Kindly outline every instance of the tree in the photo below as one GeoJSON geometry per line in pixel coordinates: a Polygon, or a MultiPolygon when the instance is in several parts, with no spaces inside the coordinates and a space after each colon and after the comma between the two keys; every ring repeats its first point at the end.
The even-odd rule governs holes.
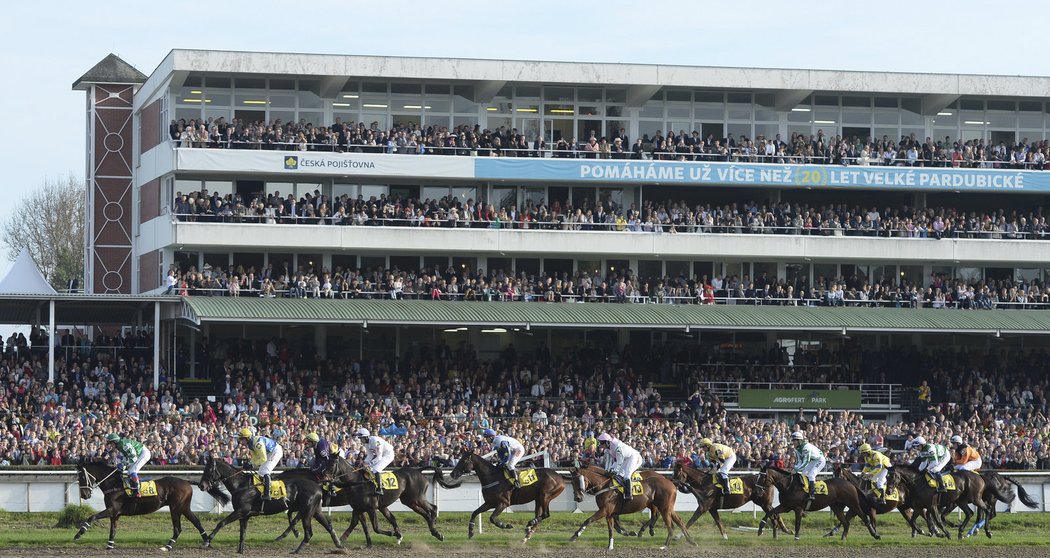
{"type": "Polygon", "coordinates": [[[51,285],[60,291],[65,289],[70,279],[77,278],[83,285],[84,263],[84,215],[86,204],[86,190],[84,182],[71,174],[64,178],[45,180],[41,187],[22,199],[2,226],[3,239],[8,251],[9,260],[15,260],[23,248],[27,249],[35,263],[51,285]]]}

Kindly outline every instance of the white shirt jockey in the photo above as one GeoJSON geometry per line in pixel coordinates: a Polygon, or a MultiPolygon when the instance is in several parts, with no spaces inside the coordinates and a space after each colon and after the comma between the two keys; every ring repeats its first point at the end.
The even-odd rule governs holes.
{"type": "Polygon", "coordinates": [[[609,443],[609,471],[614,473],[625,479],[629,480],[632,474],[640,468],[642,464],[642,458],[638,451],[618,439],[614,438],[609,443]]]}
{"type": "Polygon", "coordinates": [[[504,435],[498,435],[493,438],[492,446],[498,455],[501,448],[506,451],[505,464],[508,469],[514,470],[517,464],[523,457],[525,452],[524,447],[519,441],[512,437],[504,435]]]}
{"type": "Polygon", "coordinates": [[[372,473],[379,475],[394,459],[394,450],[392,445],[380,437],[372,435],[368,437],[367,448],[367,454],[365,460],[365,464],[372,473]]]}
{"type": "Polygon", "coordinates": [[[816,475],[826,466],[826,457],[820,449],[808,442],[804,442],[801,446],[794,449],[796,459],[794,467],[795,472],[805,476],[812,483],[816,481],[816,475]]]}

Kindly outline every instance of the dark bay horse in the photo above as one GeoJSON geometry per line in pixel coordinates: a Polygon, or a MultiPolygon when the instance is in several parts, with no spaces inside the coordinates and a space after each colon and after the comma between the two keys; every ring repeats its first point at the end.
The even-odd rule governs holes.
{"type": "Polygon", "coordinates": [[[233,502],[233,511],[219,522],[214,529],[205,539],[205,547],[210,546],[212,540],[221,528],[234,521],[239,521],[240,531],[238,553],[244,553],[246,531],[249,518],[258,515],[273,515],[290,510],[298,516],[302,524],[304,538],[294,552],[299,553],[313,537],[312,520],[316,519],[327,530],[338,550],[343,547],[327,518],[323,514],[321,508],[321,489],[316,482],[306,479],[286,479],[287,498],[263,500],[261,493],[253,485],[252,472],[232,467],[224,461],[209,456],[206,460],[199,487],[210,494],[223,505],[233,502]],[[226,494],[221,487],[225,488],[231,495],[226,494]]]}
{"type": "Polygon", "coordinates": [[[133,516],[152,513],[165,506],[169,507],[173,529],[172,537],[160,550],[168,551],[174,546],[182,531],[181,518],[184,517],[191,522],[201,535],[202,539],[206,540],[206,533],[199,520],[191,510],[192,486],[189,482],[178,478],[167,476],[155,480],[157,495],[136,497],[127,494],[119,469],[102,462],[95,463],[81,463],[77,465],[77,475],[80,499],[85,500],[90,498],[93,490],[99,488],[104,495],[106,509],[93,515],[83,522],[73,540],[79,540],[92,523],[99,519],[108,517],[110,521],[110,530],[107,549],[113,549],[115,545],[115,534],[118,518],[123,515],[133,516]]]}
{"type": "Polygon", "coordinates": [[[674,510],[678,489],[672,481],[661,475],[645,476],[641,480],[642,494],[634,495],[631,500],[627,500],[613,487],[611,474],[597,466],[585,466],[572,469],[571,475],[575,501],[580,502],[585,494],[593,495],[598,508],[596,512],[586,519],[570,539],[575,542],[590,523],[603,518],[607,520],[608,534],[608,550],[614,549],[614,522],[617,516],[639,512],[644,509],[655,507],[667,526],[667,536],[662,549],[667,549],[672,538],[674,526],[678,526],[689,543],[695,545],[681,519],[674,510]]]}
{"type": "MultiPolygon", "coordinates": [[[[897,485],[888,483],[886,489],[891,492],[895,488],[898,492],[899,500],[895,501],[890,500],[885,503],[878,502],[876,498],[868,496],[866,489],[873,489],[872,483],[862,478],[849,468],[836,464],[834,468],[834,476],[848,481],[856,487],[861,497],[866,499],[871,523],[877,527],[876,516],[898,510],[912,528],[914,534],[925,534],[914,523],[914,516],[910,501],[910,494],[906,485],[901,484],[897,485]]],[[[828,532],[825,536],[831,536],[844,526],[840,524],[828,532]]],[[[846,519],[850,520],[858,514],[856,510],[850,509],[846,519]]],[[[889,480],[894,480],[891,476],[889,480]]]]}
{"type": "MultiPolygon", "coordinates": [[[[710,514],[718,528],[723,539],[729,538],[717,510],[736,509],[748,502],[752,502],[767,513],[773,508],[773,491],[768,487],[758,483],[759,475],[739,477],[743,485],[743,494],[722,495],[720,488],[716,487],[709,472],[678,462],[673,469],[672,479],[688,486],[691,493],[697,498],[698,506],[692,516],[686,523],[686,529],[690,528],[705,512],[710,514]]],[[[774,517],[773,529],[779,528],[787,534],[788,530],[780,516],[774,517]]]]}
{"type": "MultiPolygon", "coordinates": [[[[372,481],[366,478],[360,469],[354,469],[344,458],[338,457],[328,472],[327,479],[340,489],[333,495],[325,495],[324,505],[333,507],[350,505],[353,510],[351,523],[339,539],[344,542],[358,524],[362,525],[368,548],[373,544],[363,515],[368,514],[374,531],[378,534],[395,537],[401,543],[402,535],[395,517],[389,510],[390,505],[398,501],[424,518],[432,535],[439,540],[443,540],[443,536],[436,528],[437,507],[426,499],[430,483],[418,469],[404,468],[391,471],[397,481],[397,487],[387,486],[382,496],[376,495],[372,481]],[[393,531],[379,529],[376,514],[378,510],[391,524],[393,531]]],[[[280,478],[316,478],[309,469],[291,469],[281,473],[280,478]]],[[[295,518],[290,515],[290,527],[278,539],[284,538],[291,530],[295,518]]]]}
{"type": "MultiPolygon", "coordinates": [[[[1008,477],[1004,477],[994,470],[976,471],[985,481],[984,499],[988,514],[982,519],[976,519],[972,528],[967,532],[967,536],[971,536],[983,527],[984,532],[988,538],[991,538],[990,521],[997,515],[996,506],[997,501],[1007,504],[1011,504],[1015,498],[1019,498],[1024,505],[1032,509],[1038,509],[1038,504],[1018,482],[1008,477]]],[[[957,527],[950,521],[945,517],[945,524],[950,527],[957,527]]],[[[941,507],[942,515],[947,514],[952,509],[941,507]]]]}
{"type": "MultiPolygon", "coordinates": [[[[457,479],[466,474],[476,473],[481,483],[484,503],[472,512],[468,529],[468,539],[474,536],[475,518],[480,514],[491,509],[490,522],[501,529],[512,529],[513,525],[501,521],[497,518],[508,506],[535,502],[535,515],[525,526],[524,543],[528,541],[535,532],[540,522],[550,516],[550,502],[564,491],[564,478],[554,470],[547,468],[536,468],[537,481],[529,486],[515,488],[505,478],[503,468],[489,462],[479,455],[468,449],[463,449],[456,465],[450,475],[452,479],[457,479]]],[[[457,484],[446,483],[438,470],[435,474],[435,481],[445,488],[455,488],[457,484]]]]}
{"type": "MultiPolygon", "coordinates": [[[[828,494],[817,494],[815,500],[809,501],[807,492],[803,488],[799,475],[778,468],[766,466],[762,468],[760,481],[768,487],[775,486],[779,494],[780,504],[765,514],[758,527],[760,536],[770,515],[779,514],[789,511],[795,512],[795,540],[799,539],[802,515],[808,511],[815,511],[830,507],[833,512],[843,526],[842,540],[847,539],[850,523],[843,511],[847,508],[858,512],[869,532],[877,540],[881,538],[870,520],[866,505],[857,488],[844,479],[834,478],[827,480],[828,494]]],[[[772,536],[777,537],[775,528],[772,536]]]]}
{"type": "Polygon", "coordinates": [[[942,510],[958,506],[964,514],[964,518],[958,529],[958,538],[962,538],[965,527],[973,515],[968,504],[973,504],[977,510],[977,522],[984,520],[989,515],[984,497],[986,482],[980,475],[967,471],[955,471],[944,475],[954,478],[956,489],[940,493],[928,484],[925,473],[913,465],[899,465],[894,468],[894,475],[898,476],[900,482],[907,486],[912,496],[911,502],[916,513],[922,512],[933,534],[950,538],[950,533],[946,528],[942,510]]]}

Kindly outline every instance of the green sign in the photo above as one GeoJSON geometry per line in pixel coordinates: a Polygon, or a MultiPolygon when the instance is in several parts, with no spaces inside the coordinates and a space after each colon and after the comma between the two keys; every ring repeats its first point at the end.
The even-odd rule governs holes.
{"type": "Polygon", "coordinates": [[[739,407],[744,408],[787,409],[859,409],[861,405],[861,394],[859,390],[798,390],[776,389],[739,389],[739,407]]]}

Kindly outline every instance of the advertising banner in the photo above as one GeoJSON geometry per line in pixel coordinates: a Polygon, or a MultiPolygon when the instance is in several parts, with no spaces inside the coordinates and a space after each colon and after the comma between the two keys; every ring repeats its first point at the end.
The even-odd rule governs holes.
{"type": "Polygon", "coordinates": [[[799,390],[777,389],[739,389],[739,406],[743,408],[780,409],[859,409],[861,405],[861,390],[799,390]]]}

